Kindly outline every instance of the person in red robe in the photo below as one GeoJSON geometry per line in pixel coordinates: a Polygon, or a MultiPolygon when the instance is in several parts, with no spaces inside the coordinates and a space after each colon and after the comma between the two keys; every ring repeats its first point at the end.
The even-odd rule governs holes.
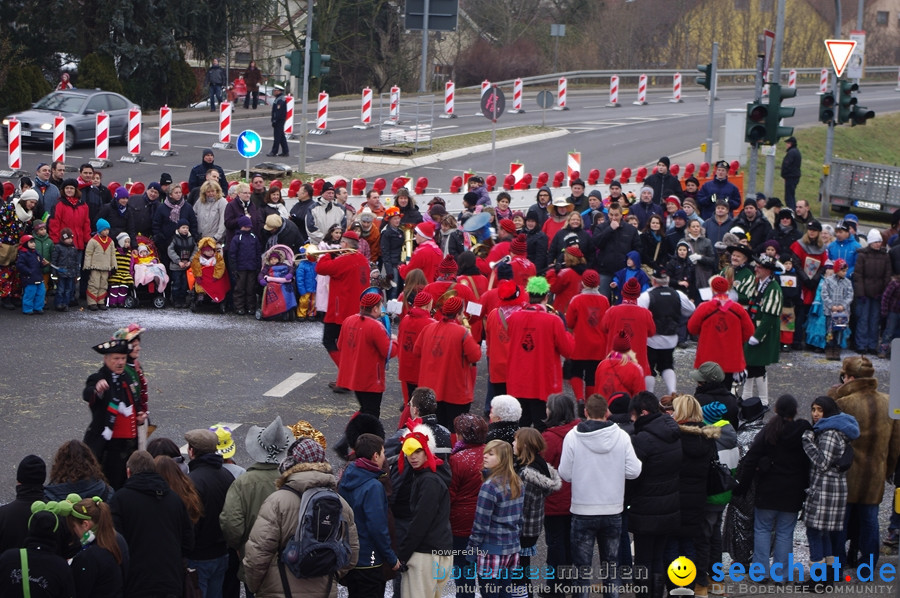
{"type": "Polygon", "coordinates": [[[436,321],[432,317],[433,297],[423,290],[416,294],[413,305],[400,321],[397,334],[399,347],[398,360],[398,378],[401,383],[404,402],[404,408],[399,420],[397,429],[402,429],[409,417],[409,398],[418,385],[420,365],[420,358],[414,354],[415,345],[423,329],[436,321]]]}
{"type": "Polygon", "coordinates": [[[436,279],[438,266],[443,258],[443,253],[439,246],[434,242],[435,227],[433,223],[423,222],[415,226],[414,233],[417,246],[409,262],[399,267],[399,275],[405,279],[407,273],[415,269],[421,269],[430,283],[436,279]]]}
{"type": "Polygon", "coordinates": [[[613,340],[623,331],[629,338],[631,346],[646,376],[652,375],[647,354],[647,339],[656,334],[656,327],[651,312],[647,309],[637,305],[637,300],[641,293],[641,285],[635,278],[631,278],[622,287],[622,302],[606,311],[601,321],[601,327],[607,339],[607,353],[613,349],[613,340]]]}
{"type": "Polygon", "coordinates": [[[574,296],[569,304],[566,316],[567,326],[574,336],[575,346],[571,359],[571,375],[570,380],[576,399],[583,409],[583,400],[595,392],[595,372],[605,351],[606,341],[599,324],[610,305],[608,299],[599,292],[599,274],[593,270],[585,270],[582,276],[582,289],[580,294],[574,296]]]}

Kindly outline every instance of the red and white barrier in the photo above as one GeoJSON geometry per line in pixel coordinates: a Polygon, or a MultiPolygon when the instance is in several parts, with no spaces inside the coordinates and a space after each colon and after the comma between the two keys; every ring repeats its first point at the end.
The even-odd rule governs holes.
{"type": "Polygon", "coordinates": [[[96,115],[95,134],[95,158],[100,161],[108,161],[109,157],[109,116],[105,111],[101,111],[96,115]]]}
{"type": "Polygon", "coordinates": [[[54,121],[52,145],[52,161],[64,163],[66,155],[66,120],[60,113],[54,117],[54,121]]]}
{"type": "Polygon", "coordinates": [[[513,184],[520,182],[523,178],[525,173],[524,169],[524,165],[520,163],[510,163],[510,174],[513,178],[513,184]]]}
{"type": "Polygon", "coordinates": [[[581,169],[581,156],[580,152],[568,152],[567,157],[567,167],[566,178],[570,181],[580,175],[581,169]]]}
{"type": "Polygon", "coordinates": [[[399,122],[400,100],[401,89],[396,86],[392,86],[390,90],[389,120],[395,123],[399,122]]]}
{"type": "Polygon", "coordinates": [[[792,89],[796,89],[797,85],[797,72],[794,68],[789,71],[788,84],[788,88],[792,89]]]}
{"type": "Polygon", "coordinates": [[[329,96],[326,92],[321,92],[318,97],[316,129],[324,132],[327,128],[327,124],[328,104],[329,96]]]}
{"type": "Polygon", "coordinates": [[[670,102],[673,103],[683,103],[682,94],[682,76],[680,72],[675,72],[673,80],[673,96],[670,102]]]}
{"type": "Polygon", "coordinates": [[[566,106],[567,98],[567,81],[565,77],[561,77],[558,79],[557,100],[557,104],[554,108],[554,110],[568,110],[568,107],[566,106]]]}
{"type": "Polygon", "coordinates": [[[366,87],[362,91],[361,100],[360,116],[361,120],[360,124],[354,125],[353,129],[366,130],[371,128],[373,92],[371,88],[366,87]]]}
{"type": "MultiPolygon", "coordinates": [[[[819,94],[823,94],[827,93],[828,81],[829,76],[829,72],[827,68],[822,68],[820,72],[820,79],[819,94]]],[[[900,74],[898,74],[898,81],[900,81],[900,74]]],[[[900,82],[898,82],[898,87],[900,87],[900,82]]]]}
{"type": "Polygon", "coordinates": [[[21,149],[22,145],[21,134],[21,122],[14,118],[10,118],[8,125],[8,167],[14,171],[22,170],[22,153],[21,149]]]}
{"type": "Polygon", "coordinates": [[[126,135],[127,141],[127,150],[128,154],[120,157],[119,161],[124,162],[137,163],[143,161],[141,153],[142,112],[138,106],[133,106],[129,111],[126,135]]]}
{"type": "Polygon", "coordinates": [[[167,152],[171,150],[171,127],[172,111],[166,104],[160,108],[158,145],[160,151],[167,152]]]}
{"type": "Polygon", "coordinates": [[[609,102],[606,107],[619,107],[618,99],[619,83],[619,79],[618,75],[612,75],[610,79],[610,83],[609,102]]]}
{"type": "Polygon", "coordinates": [[[520,77],[514,80],[513,89],[513,101],[510,113],[525,113],[524,109],[522,108],[523,92],[523,83],[520,77]]]}
{"type": "Polygon", "coordinates": [[[231,136],[232,112],[232,107],[230,102],[225,101],[220,103],[219,126],[219,142],[223,144],[229,144],[231,136]]]}
{"type": "Polygon", "coordinates": [[[439,117],[445,119],[458,118],[454,112],[455,92],[455,84],[452,80],[448,80],[445,84],[444,101],[444,109],[443,114],[439,117]]]}
{"type": "Polygon", "coordinates": [[[648,79],[646,74],[641,74],[639,78],[638,94],[637,99],[633,104],[636,105],[647,105],[646,95],[647,91],[647,83],[648,79]]]}
{"type": "Polygon", "coordinates": [[[766,83],[762,85],[762,97],[765,98],[769,96],[769,85],[770,84],[766,83]]]}
{"type": "Polygon", "coordinates": [[[289,94],[285,96],[286,108],[286,117],[284,125],[284,132],[287,137],[293,136],[294,126],[294,97],[289,94]]]}
{"type": "Polygon", "coordinates": [[[483,80],[481,84],[480,94],[479,99],[479,105],[478,110],[475,115],[478,116],[484,116],[481,110],[481,100],[490,88],[491,86],[491,82],[487,80],[483,80]]]}

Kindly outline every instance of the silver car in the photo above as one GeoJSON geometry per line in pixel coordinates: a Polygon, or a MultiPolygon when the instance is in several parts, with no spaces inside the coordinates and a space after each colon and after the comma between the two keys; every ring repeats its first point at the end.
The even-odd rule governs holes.
{"type": "Polygon", "coordinates": [[[93,143],[95,138],[96,122],[96,114],[104,110],[109,116],[109,135],[111,143],[125,143],[129,109],[135,104],[120,94],[96,89],[73,89],[62,91],[55,91],[42,98],[33,105],[32,109],[9,115],[2,120],[4,140],[8,142],[8,127],[9,119],[14,117],[22,123],[21,130],[24,143],[52,143],[54,118],[58,113],[66,118],[66,148],[68,149],[79,143],[93,143]]]}

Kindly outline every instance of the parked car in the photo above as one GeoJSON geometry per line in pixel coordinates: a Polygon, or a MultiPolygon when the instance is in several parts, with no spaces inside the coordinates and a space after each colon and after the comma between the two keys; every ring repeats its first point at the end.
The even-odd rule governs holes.
{"type": "Polygon", "coordinates": [[[10,117],[14,117],[22,123],[21,130],[24,143],[52,143],[54,117],[61,113],[66,119],[66,149],[72,148],[79,143],[93,143],[95,138],[96,122],[96,114],[104,110],[109,116],[109,136],[112,143],[125,143],[129,109],[136,104],[120,94],[96,89],[74,89],[62,91],[55,91],[42,98],[33,105],[32,109],[6,116],[2,121],[4,140],[8,140],[8,125],[10,117]]]}

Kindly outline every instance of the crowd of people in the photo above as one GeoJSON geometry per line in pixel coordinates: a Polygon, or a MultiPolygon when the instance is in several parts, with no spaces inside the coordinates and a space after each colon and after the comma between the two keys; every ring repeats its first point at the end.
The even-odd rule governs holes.
{"type": "MultiPolygon", "coordinates": [[[[803,199],[787,210],[776,198],[743,200],[721,161],[707,183],[671,176],[665,156],[634,199],[613,181],[607,198],[576,180],[567,199],[542,186],[527,211],[511,210],[509,193],[490,194],[479,176],[469,178],[464,210],[455,217],[438,196],[421,209],[404,189],[386,205],[374,189],[358,209],[349,205],[346,187],[297,185],[298,202],[288,211],[279,188],[258,176],[223,191],[226,179],[207,149],[183,191],[167,174],[143,189],[105,189],[89,167],[54,191],[51,165],[40,165],[35,181],[4,193],[0,250],[12,246],[16,259],[0,266],[4,305],[42,313],[51,270],[56,270],[54,296],[59,310],[75,304],[79,276],[89,310],[121,305],[123,271],[169,294],[175,306],[205,300],[245,313],[323,321],[322,343],[339,372],[329,386],[335,393],[354,393],[359,408],[332,447],[347,466],[336,472],[326,459],[326,438],[306,421],[287,429],[279,420],[247,432],[248,469],[235,465],[232,431],[218,427],[187,432],[187,459],[169,439],[148,440],[150,407],[140,355],[142,327],[131,325],[94,347],[104,364],[83,386],[92,418],[83,439],[61,446],[47,487],[43,462],[31,455],[20,464],[16,500],[0,512],[0,582],[21,593],[25,568],[47,567],[48,596],[181,596],[195,582],[204,597],[236,596],[242,580],[249,596],[336,595],[336,583],[345,584],[351,597],[382,595],[389,580],[401,596],[438,596],[453,577],[457,595],[586,595],[598,582],[603,595],[662,596],[665,566],[680,554],[697,563],[696,595],[721,592],[708,575],[726,551],[734,562],[759,564],[776,583],[802,509],[813,563],[853,564],[879,557],[878,508],[900,458],[900,422],[888,419],[888,397],[879,391],[869,353],[885,355],[898,323],[893,310],[900,279],[892,271],[900,215],[886,232],[869,231],[863,248],[851,215],[832,228],[813,219],[803,199]],[[281,551],[294,535],[309,491],[324,488],[337,491],[334,515],[345,524],[340,568],[302,579],[279,566],[281,551]],[[770,416],[767,368],[792,348],[819,347],[835,360],[849,339],[859,354],[842,360],[839,384],[814,400],[809,423],[792,395],[779,395],[770,416]],[[692,394],[679,393],[674,351],[696,341],[692,394]],[[389,374],[401,383],[404,411],[395,423],[380,409],[389,374]],[[589,574],[596,540],[601,562],[641,572],[632,580],[589,574]],[[509,574],[529,568],[542,532],[553,577],[509,574]],[[487,356],[483,412],[472,413],[479,363],[487,356]],[[711,472],[719,462],[736,477],[736,488],[710,486],[711,472]],[[76,472],[61,470],[78,453],[76,472]]],[[[893,518],[887,540],[895,543],[900,520],[893,518]]]]}

